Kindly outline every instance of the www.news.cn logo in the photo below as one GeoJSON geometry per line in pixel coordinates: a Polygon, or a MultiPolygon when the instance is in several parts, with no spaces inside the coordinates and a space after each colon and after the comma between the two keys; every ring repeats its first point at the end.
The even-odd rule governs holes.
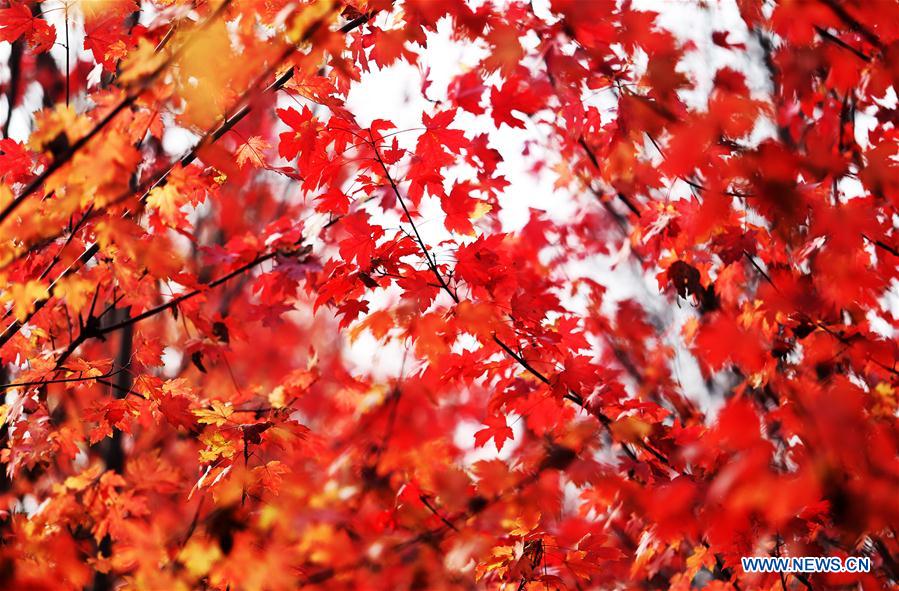
{"type": "Polygon", "coordinates": [[[741,557],[742,568],[745,573],[835,573],[854,573],[869,572],[871,567],[871,559],[866,557],[847,557],[843,560],[839,557],[820,557],[805,556],[801,557],[741,557]]]}

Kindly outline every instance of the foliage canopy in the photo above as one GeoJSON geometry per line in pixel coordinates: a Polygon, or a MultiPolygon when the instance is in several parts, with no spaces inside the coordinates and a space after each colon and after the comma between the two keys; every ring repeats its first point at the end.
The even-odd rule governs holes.
{"type": "Polygon", "coordinates": [[[66,4],[13,2],[0,10],[0,40],[11,42],[4,93],[9,108],[0,143],[0,359],[3,365],[0,585],[5,589],[289,590],[300,587],[336,589],[886,589],[898,583],[899,451],[895,293],[899,191],[899,7],[895,2],[738,0],[740,26],[681,38],[662,26],[659,16],[624,1],[282,0],[83,0],[66,4]],[[415,129],[400,128],[385,117],[362,122],[349,99],[370,75],[400,64],[419,65],[425,108],[415,129]],[[750,575],[740,569],[741,555],[869,555],[874,569],[864,574],[750,575]],[[518,197],[498,133],[529,132],[523,174],[555,183],[518,228],[500,221],[518,197]],[[443,79],[428,70],[429,59],[448,44],[463,48],[467,61],[443,79]],[[398,373],[349,353],[352,342],[402,362],[398,373]],[[622,295],[621,281],[647,285],[647,295],[622,295]],[[29,122],[27,137],[9,138],[16,119],[29,122]],[[184,154],[170,149],[173,136],[192,138],[184,154]],[[693,363],[700,379],[680,380],[678,368],[693,363]]]}

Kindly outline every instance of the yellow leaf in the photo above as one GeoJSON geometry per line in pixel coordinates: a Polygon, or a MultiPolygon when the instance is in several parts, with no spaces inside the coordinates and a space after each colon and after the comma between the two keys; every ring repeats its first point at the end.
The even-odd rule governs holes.
{"type": "Polygon", "coordinates": [[[692,577],[704,566],[712,568],[715,563],[714,557],[708,552],[708,549],[702,546],[697,546],[691,556],[687,558],[686,564],[687,566],[687,571],[692,577]]]}
{"type": "Polygon", "coordinates": [[[268,399],[270,404],[273,408],[279,409],[284,407],[286,403],[285,392],[283,386],[279,385],[273,391],[269,393],[268,399]]]}
{"type": "Polygon", "coordinates": [[[235,155],[238,166],[242,168],[248,161],[253,167],[258,168],[264,165],[264,153],[271,146],[261,136],[252,136],[243,144],[238,148],[235,155]]]}
{"type": "Polygon", "coordinates": [[[879,382],[875,387],[875,391],[880,397],[889,398],[895,398],[895,390],[890,383],[884,382],[879,382]]]}
{"type": "Polygon", "coordinates": [[[14,197],[12,190],[9,186],[4,183],[0,185],[0,208],[4,208],[7,207],[14,197]]]}
{"type": "Polygon", "coordinates": [[[211,410],[203,409],[197,409],[193,411],[198,418],[198,422],[202,424],[212,424],[218,426],[224,425],[234,413],[234,409],[230,403],[223,403],[219,401],[213,401],[211,404],[211,410]]]}
{"type": "Polygon", "coordinates": [[[139,8],[139,3],[134,0],[76,0],[75,5],[82,13],[85,19],[88,23],[92,23],[106,16],[110,16],[114,15],[123,16],[139,8]]]}
{"type": "Polygon", "coordinates": [[[225,109],[232,77],[244,63],[235,55],[231,45],[231,41],[224,19],[219,19],[210,25],[191,34],[197,36],[189,41],[186,49],[178,62],[178,93],[184,102],[183,121],[203,129],[210,127],[217,121],[225,109]]]}
{"type": "Polygon", "coordinates": [[[88,118],[82,115],[78,115],[72,105],[57,104],[54,109],[45,109],[35,116],[36,124],[35,130],[28,139],[28,147],[35,151],[42,151],[61,135],[65,135],[69,144],[84,136],[90,131],[92,124],[88,118]]]}
{"type": "Polygon", "coordinates": [[[478,201],[473,211],[469,217],[471,221],[476,221],[488,213],[492,210],[492,206],[484,201],[478,201]]]}
{"type": "Polygon", "coordinates": [[[212,433],[205,432],[200,436],[200,441],[207,446],[206,449],[200,451],[199,457],[201,462],[206,463],[211,462],[221,457],[227,459],[233,457],[237,451],[234,443],[225,438],[221,432],[216,431],[212,433]]]}
{"type": "Polygon", "coordinates": [[[514,536],[525,536],[531,533],[538,525],[541,514],[539,511],[534,511],[529,515],[521,514],[512,519],[504,519],[501,525],[509,529],[509,535],[514,536]]]}
{"type": "Polygon", "coordinates": [[[176,187],[171,182],[165,185],[156,187],[152,189],[147,198],[146,202],[149,207],[158,211],[160,216],[165,223],[172,226],[177,225],[182,216],[180,209],[183,204],[180,194],[176,187]]]}
{"type": "Polygon", "coordinates": [[[85,378],[102,376],[105,372],[100,368],[104,368],[107,372],[110,364],[106,361],[89,362],[83,359],[76,359],[71,361],[67,364],[67,368],[66,377],[70,377],[78,375],[85,378]]]}
{"type": "Polygon", "coordinates": [[[283,523],[285,518],[282,514],[283,512],[278,506],[270,504],[265,504],[262,508],[259,515],[258,524],[261,529],[267,530],[279,523],[283,523]]]}
{"type": "Polygon", "coordinates": [[[325,523],[317,523],[311,525],[304,531],[299,543],[298,548],[301,553],[308,554],[310,561],[314,562],[327,563],[331,558],[332,554],[331,549],[336,539],[340,537],[338,533],[331,524],[325,523]]]}
{"type": "Polygon", "coordinates": [[[313,27],[317,28],[321,26],[322,22],[330,19],[334,14],[334,0],[319,0],[308,5],[301,7],[295,15],[288,34],[289,39],[295,44],[307,38],[307,36],[313,32],[313,27]]]}
{"type": "Polygon", "coordinates": [[[119,82],[127,85],[131,83],[142,79],[154,72],[166,62],[167,56],[166,52],[162,51],[157,52],[154,44],[145,38],[139,39],[137,47],[128,54],[121,64],[121,73],[118,78],[119,82]]]}
{"type": "Polygon", "coordinates": [[[26,283],[22,284],[18,283],[12,284],[8,292],[4,294],[4,301],[12,301],[13,305],[13,314],[19,322],[24,321],[34,310],[36,301],[45,299],[49,297],[48,287],[39,281],[35,280],[30,280],[26,283]]]}
{"type": "Polygon", "coordinates": [[[79,491],[83,490],[86,488],[98,479],[103,470],[102,465],[96,463],[94,466],[75,476],[71,476],[66,479],[64,483],[65,487],[72,490],[79,491]]]}
{"type": "Polygon", "coordinates": [[[501,577],[508,569],[509,563],[516,559],[514,546],[499,546],[492,549],[490,558],[477,565],[475,575],[476,580],[480,580],[489,573],[495,572],[501,577]]]}
{"type": "Polygon", "coordinates": [[[872,406],[871,411],[873,415],[886,418],[895,416],[896,411],[899,406],[897,399],[896,390],[888,382],[882,382],[877,384],[874,390],[873,395],[874,404],[872,406]]]}
{"type": "Polygon", "coordinates": [[[60,278],[56,283],[53,290],[53,295],[66,303],[70,311],[77,315],[86,305],[90,299],[95,286],[92,282],[76,275],[60,278]]]}
{"type": "Polygon", "coordinates": [[[640,441],[650,433],[651,429],[651,425],[632,416],[626,416],[612,423],[610,429],[619,441],[626,441],[631,442],[640,441]]]}
{"type": "Polygon", "coordinates": [[[198,578],[207,575],[214,564],[221,559],[223,555],[217,543],[212,543],[207,540],[203,540],[193,537],[181,551],[178,556],[178,560],[185,566],[192,576],[198,578]]]}

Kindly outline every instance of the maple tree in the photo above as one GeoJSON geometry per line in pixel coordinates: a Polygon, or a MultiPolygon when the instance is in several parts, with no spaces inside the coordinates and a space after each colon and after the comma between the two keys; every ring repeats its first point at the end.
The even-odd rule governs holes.
{"type": "Polygon", "coordinates": [[[0,408],[0,586],[5,589],[554,589],[887,589],[899,584],[899,406],[894,282],[899,276],[898,3],[738,0],[739,26],[685,38],[664,27],[658,14],[623,1],[281,0],[12,2],[0,9],[0,40],[10,43],[0,155],[0,353],[4,403],[0,408]],[[360,118],[350,98],[370,75],[405,64],[418,67],[423,108],[416,128],[360,118]],[[502,221],[517,196],[498,134],[529,129],[523,175],[553,183],[519,228],[502,221]],[[868,573],[747,574],[740,556],[869,556],[868,573]],[[447,42],[466,49],[467,61],[448,77],[434,76],[426,64],[447,42]],[[372,349],[397,362],[398,373],[372,361],[372,349]],[[191,138],[183,154],[171,149],[172,134],[191,138]],[[621,281],[646,287],[644,295],[622,292],[621,281]],[[13,121],[27,121],[28,133],[15,140],[13,121]],[[697,379],[679,378],[686,363],[695,363],[697,379]]]}

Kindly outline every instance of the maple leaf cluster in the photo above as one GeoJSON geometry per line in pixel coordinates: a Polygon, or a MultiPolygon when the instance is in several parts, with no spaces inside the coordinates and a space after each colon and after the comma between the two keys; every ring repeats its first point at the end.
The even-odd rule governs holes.
{"type": "MultiPolygon", "coordinates": [[[[0,588],[12,590],[576,589],[890,589],[899,583],[899,380],[895,282],[899,277],[899,2],[738,0],[733,24],[674,35],[655,12],[614,0],[396,0],[83,0],[66,3],[9,1],[0,11],[0,38],[10,49],[1,89],[6,110],[0,142],[0,541],[0,588]],[[394,67],[419,74],[417,127],[399,126],[388,113],[368,121],[357,112],[365,81],[394,67]],[[865,556],[872,561],[867,573],[750,574],[741,570],[741,556],[865,556]],[[521,207],[520,187],[544,192],[517,227],[502,216],[521,207]],[[432,73],[429,65],[447,46],[461,49],[456,71],[432,73]],[[509,133],[529,137],[510,165],[509,133]]],[[[665,9],[710,16],[706,2],[665,9]]]]}

